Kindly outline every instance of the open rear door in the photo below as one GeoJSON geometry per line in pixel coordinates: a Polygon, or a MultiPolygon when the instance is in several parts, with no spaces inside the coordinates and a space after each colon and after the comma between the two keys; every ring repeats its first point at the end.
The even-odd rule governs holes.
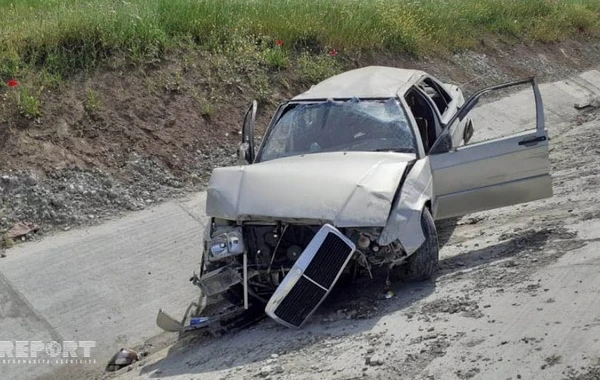
{"type": "MultiPolygon", "coordinates": [[[[527,202],[552,196],[552,185],[549,173],[549,157],[548,136],[545,124],[542,99],[535,78],[482,89],[471,97],[448,124],[450,126],[472,116],[474,109],[482,114],[483,125],[474,120],[475,131],[481,128],[480,133],[484,137],[480,141],[444,152],[434,146],[431,151],[430,159],[433,177],[434,205],[434,215],[436,219],[443,219],[495,208],[527,202]],[[533,91],[530,108],[535,114],[530,123],[517,112],[511,113],[510,104],[502,101],[490,102],[476,110],[475,106],[482,96],[511,87],[530,84],[533,91]],[[482,140],[495,133],[505,131],[502,137],[482,140]],[[504,124],[498,119],[507,114],[504,124]]],[[[523,111],[523,100],[515,104],[515,111],[523,111]]],[[[515,95],[517,98],[527,95],[525,90],[515,95]]],[[[436,143],[444,144],[443,135],[436,143]]]]}

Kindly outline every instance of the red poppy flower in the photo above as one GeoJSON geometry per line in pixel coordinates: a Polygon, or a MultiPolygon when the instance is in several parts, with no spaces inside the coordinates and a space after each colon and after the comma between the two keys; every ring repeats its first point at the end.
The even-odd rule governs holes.
{"type": "Polygon", "coordinates": [[[13,87],[17,87],[19,84],[17,80],[12,79],[7,82],[7,85],[12,88],[13,87]]]}
{"type": "Polygon", "coordinates": [[[333,57],[337,56],[338,52],[334,49],[332,49],[329,54],[331,54],[329,55],[333,57]]]}
{"type": "Polygon", "coordinates": [[[284,43],[284,41],[280,39],[276,41],[276,43],[279,47],[283,47],[284,43]]]}

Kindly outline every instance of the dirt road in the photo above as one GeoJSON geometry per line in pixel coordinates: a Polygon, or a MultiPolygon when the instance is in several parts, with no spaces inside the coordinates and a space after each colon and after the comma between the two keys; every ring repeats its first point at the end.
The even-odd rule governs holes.
{"type": "MultiPolygon", "coordinates": [[[[441,270],[435,281],[418,284],[393,284],[394,298],[382,299],[383,280],[361,283],[339,290],[301,331],[289,330],[268,319],[250,329],[218,338],[197,335],[192,343],[179,350],[164,350],[120,374],[121,378],[218,379],[356,379],[360,378],[455,379],[598,379],[600,348],[600,206],[600,111],[591,109],[575,111],[566,96],[555,95],[546,107],[551,140],[551,169],[555,194],[553,198],[528,204],[471,215],[462,219],[441,251],[441,270]]],[[[442,241],[451,231],[442,229],[442,241]]],[[[558,91],[547,87],[543,92],[558,91]]]]}

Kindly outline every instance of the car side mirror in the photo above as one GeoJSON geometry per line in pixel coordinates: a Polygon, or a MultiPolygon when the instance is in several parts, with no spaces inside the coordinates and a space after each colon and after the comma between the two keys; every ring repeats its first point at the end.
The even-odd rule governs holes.
{"type": "Polygon", "coordinates": [[[252,160],[250,156],[250,145],[246,142],[242,142],[238,147],[237,155],[238,159],[238,163],[239,165],[243,165],[250,164],[252,160]]]}
{"type": "Polygon", "coordinates": [[[464,130],[464,137],[463,135],[464,144],[466,144],[469,142],[472,137],[474,133],[474,129],[473,124],[471,120],[469,120],[464,130]]]}

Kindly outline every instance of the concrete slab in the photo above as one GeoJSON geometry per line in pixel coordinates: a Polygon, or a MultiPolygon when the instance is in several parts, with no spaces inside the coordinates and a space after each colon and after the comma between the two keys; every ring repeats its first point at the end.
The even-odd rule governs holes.
{"type": "MultiPolygon", "coordinates": [[[[84,340],[96,341],[97,346],[92,352],[98,368],[105,366],[107,361],[119,348],[136,346],[162,332],[155,324],[157,310],[162,307],[175,315],[182,315],[188,304],[199,294],[187,281],[199,259],[204,226],[200,219],[196,219],[188,209],[196,213],[202,200],[201,196],[182,202],[170,202],[97,227],[69,232],[48,238],[43,241],[15,247],[9,256],[0,262],[0,340],[39,340],[43,341],[84,340]]],[[[0,358],[0,372],[9,378],[29,378],[55,369],[53,365],[45,366],[2,364],[0,358]]]]}
{"type": "MultiPolygon", "coordinates": [[[[533,93],[530,87],[504,98],[485,104],[485,95],[482,100],[482,104],[474,109],[471,114],[475,127],[475,131],[472,142],[477,142],[505,136],[530,129],[534,129],[536,124],[535,105],[533,93]]],[[[600,73],[594,69],[571,79],[539,85],[543,100],[546,119],[546,126],[550,129],[551,134],[561,133],[562,128],[549,128],[564,125],[570,125],[572,121],[582,111],[575,109],[574,104],[584,102],[587,98],[600,96],[600,73]]]]}

